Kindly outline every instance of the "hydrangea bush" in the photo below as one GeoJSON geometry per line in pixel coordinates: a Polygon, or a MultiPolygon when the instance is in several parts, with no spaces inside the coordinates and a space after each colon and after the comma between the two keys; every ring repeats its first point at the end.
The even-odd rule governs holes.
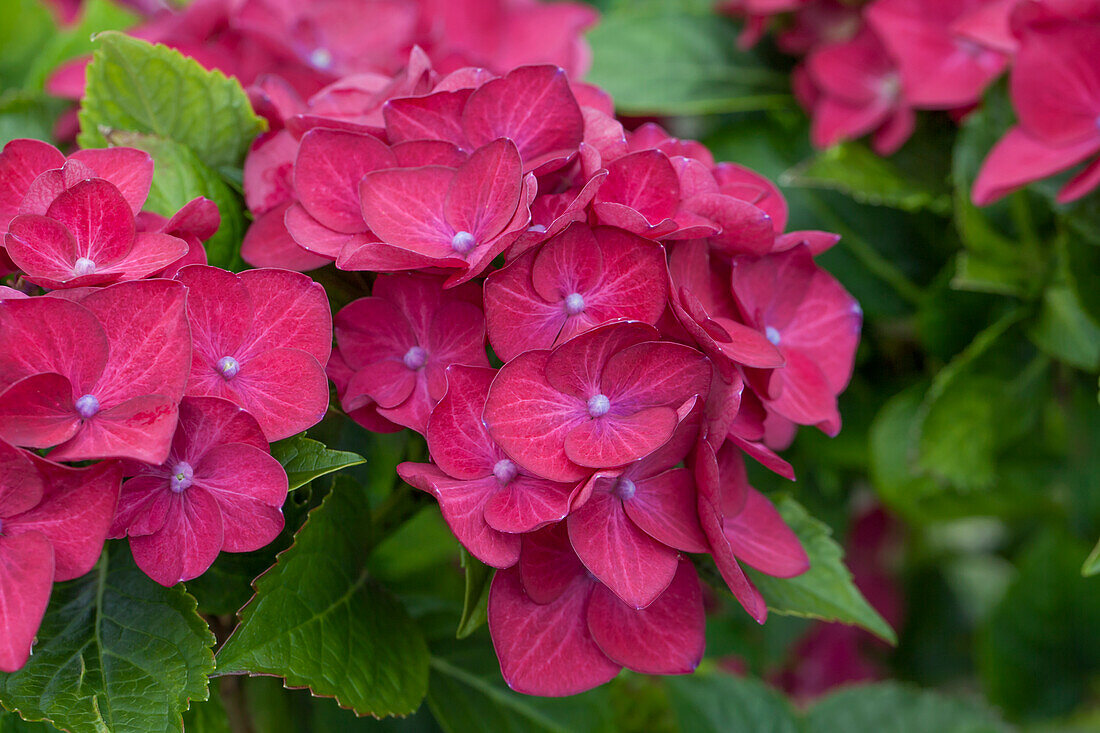
{"type": "Polygon", "coordinates": [[[197,0],[177,9],[157,2],[16,2],[8,17],[13,41],[0,48],[0,724],[72,730],[356,730],[387,725],[370,719],[412,715],[407,725],[430,730],[725,730],[733,719],[789,729],[1007,730],[1001,719],[1065,715],[1087,696],[1086,678],[1100,663],[1086,642],[1073,673],[1014,697],[1014,675],[1033,652],[1057,660],[1064,636],[1024,642],[1008,629],[1031,601],[1026,583],[1046,583],[1036,615],[1100,621],[1075,536],[1095,532],[1091,436],[1100,345],[1094,250],[1100,12],[1092,1],[914,3],[907,0],[600,4],[535,0],[197,0]],[[927,684],[940,680],[922,659],[972,631],[977,617],[980,672],[991,705],[886,681],[829,692],[841,683],[897,677],[927,684]],[[994,555],[1012,541],[1024,545],[1016,581],[994,555]],[[971,627],[959,631],[950,602],[968,604],[971,627]],[[1026,185],[1083,163],[1060,179],[1014,194],[1026,185]],[[968,578],[985,578],[978,592],[963,589],[968,578]]]}

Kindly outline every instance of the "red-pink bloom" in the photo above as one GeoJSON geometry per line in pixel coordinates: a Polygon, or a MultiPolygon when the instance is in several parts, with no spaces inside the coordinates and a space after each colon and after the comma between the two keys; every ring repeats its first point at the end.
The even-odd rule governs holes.
{"type": "Polygon", "coordinates": [[[783,52],[794,55],[804,55],[821,44],[846,42],[854,37],[862,25],[860,9],[836,0],[810,0],[793,15],[790,25],[777,34],[777,45],[783,52]]]}
{"type": "Polygon", "coordinates": [[[288,479],[282,466],[269,453],[269,447],[257,421],[247,412],[231,402],[216,397],[185,397],[180,405],[179,422],[167,460],[158,465],[144,465],[123,485],[118,510],[111,527],[111,537],[129,536],[135,562],[150,578],[167,587],[196,577],[206,571],[221,551],[242,552],[256,550],[271,542],[284,527],[281,507],[287,495],[288,479]]]}
{"type": "Polygon", "coordinates": [[[331,314],[324,288],[300,273],[274,269],[247,270],[238,275],[213,267],[194,265],[183,268],[176,278],[189,288],[187,310],[194,346],[187,395],[223,397],[247,409],[257,420],[269,442],[291,436],[319,422],[328,408],[328,388],[324,370],[331,350],[331,314]]]}
{"type": "Polygon", "coordinates": [[[494,381],[483,414],[490,433],[510,458],[535,474],[557,481],[579,480],[596,469],[621,466],[651,453],[668,441],[696,397],[706,398],[711,382],[711,364],[701,353],[681,344],[657,341],[657,331],[649,325],[635,322],[618,322],[582,333],[550,351],[540,350],[526,352],[505,364],[494,381]]]}
{"type": "Polygon", "coordinates": [[[812,109],[811,140],[815,146],[824,148],[841,141],[873,133],[872,143],[875,150],[884,155],[895,151],[910,137],[915,125],[915,115],[904,95],[900,72],[873,31],[866,28],[850,41],[822,46],[807,56],[808,75],[819,93],[812,109]]]}
{"type": "Polygon", "coordinates": [[[488,610],[489,628],[505,681],[516,691],[534,695],[563,696],[579,693],[613,679],[623,666],[645,674],[688,674],[698,665],[704,650],[704,608],[697,574],[689,561],[680,559],[673,581],[657,599],[644,609],[636,609],[620,601],[608,588],[591,578],[568,545],[563,526],[559,524],[525,536],[519,565],[496,573],[491,587],[488,610]]]}
{"type": "Polygon", "coordinates": [[[963,14],[984,4],[987,0],[877,0],[864,11],[866,18],[898,63],[906,99],[913,106],[926,109],[949,109],[971,105],[979,100],[986,86],[1004,70],[1008,59],[1002,54],[982,47],[951,32],[951,23],[963,14]]]}
{"type": "Polygon", "coordinates": [[[0,300],[0,329],[6,336],[0,347],[0,430],[0,438],[21,446],[40,449],[58,445],[50,455],[53,460],[73,461],[117,457],[153,462],[162,461],[167,454],[191,360],[191,342],[185,309],[186,290],[181,284],[163,279],[123,283],[86,293],[79,303],[56,297],[0,300]]]}
{"type": "Polygon", "coordinates": [[[747,369],[745,376],[769,409],[799,424],[816,425],[829,435],[835,435],[841,426],[835,397],[846,387],[852,372],[863,314],[856,302],[835,279],[815,265],[809,247],[802,245],[791,250],[759,258],[737,258],[732,263],[732,291],[745,322],[758,329],[775,345],[785,361],[784,366],[768,371],[747,369]]]}
{"type": "Polygon", "coordinates": [[[386,419],[424,433],[431,410],[446,392],[446,368],[453,364],[489,367],[485,346],[485,320],[479,305],[480,295],[475,288],[462,287],[444,291],[440,278],[414,274],[381,275],[375,281],[372,297],[356,300],[337,313],[335,333],[341,358],[352,373],[341,402],[345,411],[351,412],[372,403],[377,404],[377,413],[386,419]]]}
{"type": "Polygon", "coordinates": [[[988,204],[1029,183],[1068,169],[1082,162],[1088,162],[1059,192],[1058,200],[1064,203],[1080,198],[1100,185],[1100,105],[1100,67],[1096,62],[1100,49],[1100,23],[1066,20],[1046,22],[1024,27],[1020,34],[1020,45],[1010,77],[1012,100],[1019,122],[994,146],[975,181],[972,197],[978,205],[988,204]]]}
{"type": "Polygon", "coordinates": [[[409,483],[434,495],[439,502],[442,514],[462,544],[474,555],[488,564],[502,568],[512,566],[520,556],[520,535],[565,518],[576,484],[554,482],[532,475],[510,460],[491,438],[482,421],[482,413],[495,370],[454,365],[447,369],[447,393],[431,413],[426,434],[429,450],[434,464],[404,463],[398,467],[398,474],[409,483]]]}
{"type": "Polygon", "coordinates": [[[75,469],[53,463],[0,440],[0,630],[0,671],[11,673],[21,668],[29,656],[33,640],[45,611],[53,582],[73,579],[91,570],[99,556],[117,503],[122,472],[118,462],[105,462],[83,469],[75,469]]]}
{"type": "Polygon", "coordinates": [[[220,214],[215,203],[207,198],[199,197],[186,204],[169,219],[151,212],[141,212],[135,219],[137,232],[154,232],[171,235],[184,241],[188,248],[185,254],[177,260],[171,263],[163,270],[153,274],[160,277],[171,278],[183,267],[192,264],[207,264],[206,252],[202,243],[214,235],[220,226],[220,214]]]}
{"type": "MultiPolygon", "coordinates": [[[[363,218],[373,233],[387,245],[413,257],[418,266],[434,266],[456,270],[446,283],[450,285],[462,283],[476,276],[526,228],[530,220],[530,204],[536,194],[536,182],[533,175],[523,176],[519,155],[511,140],[501,139],[481,147],[457,168],[433,165],[416,168],[396,168],[369,173],[360,184],[363,218]]],[[[370,269],[390,269],[379,263],[370,269]]]]}
{"type": "Polygon", "coordinates": [[[531,349],[549,349],[588,329],[622,317],[655,325],[664,309],[667,295],[664,249],[655,242],[609,227],[593,228],[576,222],[560,234],[515,260],[507,267],[490,275],[485,284],[485,303],[489,339],[496,354],[505,362],[531,349]]]}

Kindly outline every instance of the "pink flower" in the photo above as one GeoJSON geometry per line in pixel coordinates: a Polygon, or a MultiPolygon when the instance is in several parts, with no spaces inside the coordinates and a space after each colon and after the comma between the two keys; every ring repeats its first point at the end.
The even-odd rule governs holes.
{"type": "Polygon", "coordinates": [[[551,351],[528,351],[505,364],[492,384],[483,417],[490,433],[511,459],[538,476],[559,481],[579,480],[596,469],[620,466],[644,457],[667,442],[696,397],[706,398],[711,380],[710,363],[701,353],[680,344],[656,341],[657,331],[644,323],[619,322],[594,329],[578,335],[551,351]]]}
{"type": "Polygon", "coordinates": [[[191,359],[191,345],[185,310],[186,289],[180,284],[164,279],[123,283],[89,292],[77,302],[49,296],[0,300],[0,329],[5,335],[0,352],[0,438],[22,447],[41,448],[56,446],[50,459],[72,461],[119,457],[152,462],[162,461],[167,453],[191,359]]]}
{"type": "Polygon", "coordinates": [[[187,252],[177,260],[169,264],[164,270],[153,274],[160,277],[171,278],[183,267],[192,264],[207,264],[206,253],[202,243],[212,237],[217,231],[220,225],[220,214],[215,203],[208,199],[201,197],[189,202],[169,219],[151,212],[142,212],[134,219],[138,232],[156,232],[171,235],[183,240],[187,245],[187,252]]]}
{"type": "Polygon", "coordinates": [[[951,32],[951,23],[963,14],[984,4],[987,0],[877,0],[865,10],[865,16],[898,63],[906,98],[915,107],[926,109],[949,109],[966,106],[979,101],[986,86],[1002,72],[1008,63],[1004,54],[986,49],[951,32]]]}
{"type": "Polygon", "coordinates": [[[181,269],[176,278],[189,288],[187,311],[194,345],[191,372],[187,384],[187,395],[222,397],[242,406],[254,416],[269,441],[290,437],[319,422],[328,408],[328,388],[324,368],[331,350],[331,316],[324,288],[300,273],[274,269],[247,270],[239,275],[205,265],[192,265],[181,269]]]}
{"type": "Polygon", "coordinates": [[[99,556],[117,503],[122,472],[118,462],[105,462],[83,469],[75,469],[55,464],[0,440],[0,630],[0,672],[15,672],[27,662],[32,643],[45,611],[53,583],[73,579],[91,570],[99,556]]]}
{"type": "Polygon", "coordinates": [[[704,651],[704,614],[701,589],[694,568],[688,560],[680,560],[673,580],[660,596],[644,609],[636,609],[620,601],[607,587],[590,578],[570,548],[561,524],[525,536],[519,565],[496,573],[492,583],[488,611],[489,627],[504,679],[512,689],[526,694],[556,696],[574,695],[609,681],[624,667],[646,674],[688,674],[698,665],[704,651]]]}
{"type": "Polygon", "coordinates": [[[760,258],[736,258],[732,270],[732,290],[743,319],[766,336],[784,358],[784,366],[770,371],[747,370],[746,377],[769,409],[799,424],[816,425],[829,435],[835,435],[841,427],[835,398],[846,386],[851,376],[863,313],[855,301],[836,280],[815,265],[808,247],[803,245],[790,250],[760,258]]]}
{"type": "Polygon", "coordinates": [[[1100,70],[1095,62],[1100,50],[1100,24],[1066,20],[1026,25],[1019,34],[1020,44],[1010,78],[1012,99],[1019,121],[994,147],[984,163],[973,188],[972,199],[979,205],[988,204],[1027,184],[1070,168],[1082,162],[1088,163],[1059,191],[1058,200],[1064,204],[1080,198],[1100,185],[1100,105],[1100,70]]]}
{"type": "Polygon", "coordinates": [[[655,325],[664,309],[667,297],[664,249],[656,243],[610,227],[593,228],[577,222],[563,232],[489,277],[485,284],[485,299],[489,338],[496,354],[507,361],[527,350],[551,348],[586,330],[618,318],[626,318],[655,325]]]}
{"type": "MultiPolygon", "coordinates": [[[[360,185],[363,218],[373,233],[391,248],[396,248],[419,267],[435,266],[455,270],[446,284],[459,284],[476,276],[526,228],[530,220],[529,208],[537,190],[533,175],[523,176],[519,155],[511,140],[500,139],[481,147],[457,168],[434,165],[412,168],[395,168],[368,173],[360,185]]],[[[370,269],[390,269],[376,265],[370,269]]]]}
{"type": "Polygon", "coordinates": [[[422,433],[426,432],[430,411],[446,392],[446,368],[453,364],[489,367],[485,346],[485,321],[479,305],[480,295],[473,287],[443,291],[440,278],[411,274],[381,275],[375,281],[372,297],[356,300],[337,313],[336,338],[342,359],[352,373],[341,405],[349,412],[373,402],[377,404],[377,413],[384,418],[422,433]]]}
{"type": "Polygon", "coordinates": [[[465,547],[483,562],[501,568],[512,566],[519,557],[521,535],[566,517],[576,485],[551,481],[532,475],[510,460],[491,438],[481,419],[490,384],[496,372],[491,369],[455,365],[447,369],[447,393],[431,413],[426,434],[430,454],[435,464],[402,463],[398,468],[399,475],[409,483],[434,495],[448,524],[465,547]]]}
{"type": "Polygon", "coordinates": [[[812,109],[811,140],[815,146],[825,148],[843,140],[853,139],[873,132],[873,146],[880,154],[887,155],[899,149],[912,133],[915,123],[915,115],[904,94],[899,70],[873,31],[865,28],[851,40],[820,47],[807,57],[808,74],[819,93],[812,109]]]}
{"type": "Polygon", "coordinates": [[[206,571],[221,551],[242,552],[256,550],[271,542],[283,528],[281,508],[287,494],[288,479],[280,463],[269,455],[269,447],[256,420],[236,404],[214,397],[186,397],[180,404],[179,422],[167,460],[160,464],[141,466],[134,477],[123,483],[118,510],[111,528],[111,537],[129,536],[135,562],[152,579],[167,587],[196,577],[206,571]]]}

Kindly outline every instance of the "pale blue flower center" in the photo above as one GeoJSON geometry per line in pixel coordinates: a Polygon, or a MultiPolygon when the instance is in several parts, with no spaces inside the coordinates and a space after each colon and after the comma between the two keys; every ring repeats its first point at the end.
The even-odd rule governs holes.
{"type": "Polygon", "coordinates": [[[625,477],[619,477],[612,492],[621,499],[626,500],[633,498],[636,492],[636,486],[633,481],[625,477]]]}
{"type": "Polygon", "coordinates": [[[465,231],[458,231],[453,236],[451,244],[454,251],[460,254],[465,255],[476,247],[475,237],[470,233],[465,231]]]}
{"type": "Polygon", "coordinates": [[[225,356],[218,361],[216,367],[218,372],[227,380],[233,378],[239,373],[240,367],[239,362],[234,358],[229,356],[225,356]]]}
{"type": "Polygon", "coordinates": [[[426,350],[419,346],[412,346],[406,353],[403,358],[403,362],[408,369],[415,371],[421,369],[426,363],[428,358],[428,354],[426,350]]]}
{"type": "Polygon", "coordinates": [[[181,493],[190,487],[193,482],[193,468],[187,461],[182,461],[177,463],[173,469],[170,478],[170,489],[176,493],[181,493]]]}
{"type": "Polygon", "coordinates": [[[322,69],[327,69],[332,65],[333,59],[332,53],[327,48],[318,48],[313,50],[309,57],[309,61],[314,67],[322,69]]]}
{"type": "Polygon", "coordinates": [[[493,473],[496,478],[502,485],[506,485],[518,474],[518,470],[514,463],[508,459],[500,459],[494,466],[493,473]]]}
{"type": "Polygon", "coordinates": [[[602,394],[597,394],[589,399],[587,403],[587,410],[589,415],[593,418],[598,418],[608,413],[610,409],[610,401],[608,397],[602,394]]]}
{"type": "Polygon", "coordinates": [[[91,394],[85,394],[76,400],[75,405],[76,411],[81,417],[86,419],[92,417],[100,411],[100,404],[97,398],[91,394]]]}
{"type": "Polygon", "coordinates": [[[779,345],[781,338],[780,332],[775,328],[771,326],[766,326],[765,332],[766,338],[774,345],[779,345]]]}
{"type": "Polygon", "coordinates": [[[73,268],[74,275],[80,276],[92,274],[96,272],[96,265],[94,261],[86,257],[79,257],[76,261],[73,268]]]}
{"type": "Polygon", "coordinates": [[[564,304],[565,310],[568,315],[576,315],[584,311],[585,307],[585,302],[583,296],[579,293],[575,292],[568,295],[564,300],[564,304]]]}

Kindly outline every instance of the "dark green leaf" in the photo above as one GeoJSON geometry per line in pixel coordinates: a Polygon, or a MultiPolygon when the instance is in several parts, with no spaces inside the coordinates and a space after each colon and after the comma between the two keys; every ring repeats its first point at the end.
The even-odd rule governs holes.
{"type": "Polygon", "coordinates": [[[216,686],[211,686],[210,697],[207,701],[192,703],[190,709],[184,713],[184,728],[187,733],[231,733],[230,722],[216,686]]]}
{"type": "Polygon", "coordinates": [[[0,733],[47,733],[58,730],[47,723],[39,722],[29,723],[22,720],[18,714],[6,712],[0,709],[0,733]]]}
{"type": "Polygon", "coordinates": [[[780,614],[836,621],[860,626],[891,643],[896,643],[896,634],[886,621],[873,609],[855,586],[850,573],[843,562],[843,551],[832,537],[830,528],[810,515],[799,503],[786,495],[776,500],[776,506],[785,521],[798,536],[810,559],[811,568],[801,575],[785,579],[773,577],[747,567],[746,571],[763,595],[771,611],[780,614]]]}
{"type": "Polygon", "coordinates": [[[369,506],[364,491],[352,482],[337,482],[320,507],[311,512],[292,547],[279,555],[276,565],[255,582],[256,596],[242,611],[240,624],[217,655],[218,674],[273,674],[283,677],[289,686],[308,687],[315,695],[335,697],[340,705],[371,716],[404,715],[415,711],[427,691],[428,651],[422,636],[399,602],[369,577],[363,565],[371,547],[369,506]]]}
{"type": "Polygon", "coordinates": [[[0,699],[6,708],[19,710],[27,718],[52,721],[58,727],[78,733],[88,732],[135,733],[183,729],[181,715],[190,701],[207,699],[207,676],[215,669],[211,649],[215,639],[196,610],[196,602],[181,586],[162,588],[136,567],[124,542],[114,542],[93,571],[79,579],[56,585],[38,636],[39,642],[26,666],[16,674],[0,675],[0,699]]]}
{"type": "Polygon", "coordinates": [[[796,713],[781,693],[758,680],[748,677],[740,678],[725,674],[697,674],[687,677],[669,677],[665,683],[669,691],[670,700],[681,730],[693,733],[726,733],[732,731],[742,731],[756,733],[799,733],[801,729],[796,713]]]}
{"type": "Polygon", "coordinates": [[[588,35],[595,57],[587,80],[604,88],[614,97],[617,109],[627,113],[700,114],[758,109],[792,105],[785,76],[766,67],[752,54],[737,50],[737,29],[728,20],[709,13],[695,14],[649,8],[625,7],[607,14],[588,35]]]}
{"type": "Polygon", "coordinates": [[[1085,576],[1091,576],[1100,573],[1100,541],[1098,541],[1083,564],[1081,572],[1085,576]]]}
{"type": "Polygon", "coordinates": [[[992,711],[979,703],[892,683],[882,683],[844,688],[831,694],[816,703],[806,715],[805,733],[834,733],[838,731],[889,731],[895,733],[1006,733],[1009,729],[992,711]]]}
{"type": "Polygon", "coordinates": [[[1065,272],[1066,280],[1083,309],[1096,325],[1100,325],[1100,246],[1088,243],[1078,236],[1071,235],[1064,238],[1065,272]]]}
{"type": "Polygon", "coordinates": [[[1082,309],[1075,292],[1067,285],[1053,285],[1044,294],[1038,319],[1028,331],[1028,335],[1037,346],[1056,359],[1089,371],[1095,371],[1100,363],[1100,328],[1082,309]]]}
{"type": "Polygon", "coordinates": [[[166,47],[152,44],[112,31],[97,35],[97,49],[87,70],[87,86],[80,114],[81,130],[79,141],[82,147],[105,147],[112,133],[120,130],[153,135],[185,146],[203,163],[212,169],[239,167],[249,146],[264,127],[264,122],[253,112],[247,96],[238,81],[227,77],[219,71],[207,71],[196,61],[166,47]]]}
{"type": "Polygon", "coordinates": [[[459,639],[465,638],[475,631],[487,621],[487,602],[490,585],[493,575],[492,569],[471,555],[463,546],[460,550],[461,564],[465,572],[465,581],[464,604],[462,614],[456,634],[459,639]]]}
{"type": "Polygon", "coordinates": [[[315,479],[347,467],[361,464],[365,462],[364,458],[354,453],[328,449],[324,444],[307,438],[302,434],[278,442],[272,445],[272,454],[284,467],[288,475],[290,490],[294,490],[315,479]]]}
{"type": "Polygon", "coordinates": [[[852,142],[838,145],[819,153],[788,171],[779,180],[785,185],[836,190],[862,203],[885,206],[911,211],[929,210],[940,215],[950,213],[951,200],[945,179],[929,179],[927,166],[919,170],[921,177],[902,171],[894,160],[879,156],[862,143],[852,142]]]}
{"type": "Polygon", "coordinates": [[[110,0],[86,0],[82,5],[75,25],[65,28],[50,37],[49,41],[35,54],[34,61],[27,74],[26,87],[34,89],[42,89],[50,74],[61,64],[72,59],[91,54],[94,48],[93,35],[110,30],[124,30],[134,25],[140,19],[133,12],[110,0]]]}
{"type": "Polygon", "coordinates": [[[66,107],[65,103],[41,93],[12,90],[0,96],[0,147],[17,138],[51,139],[57,118],[66,107]]]}

